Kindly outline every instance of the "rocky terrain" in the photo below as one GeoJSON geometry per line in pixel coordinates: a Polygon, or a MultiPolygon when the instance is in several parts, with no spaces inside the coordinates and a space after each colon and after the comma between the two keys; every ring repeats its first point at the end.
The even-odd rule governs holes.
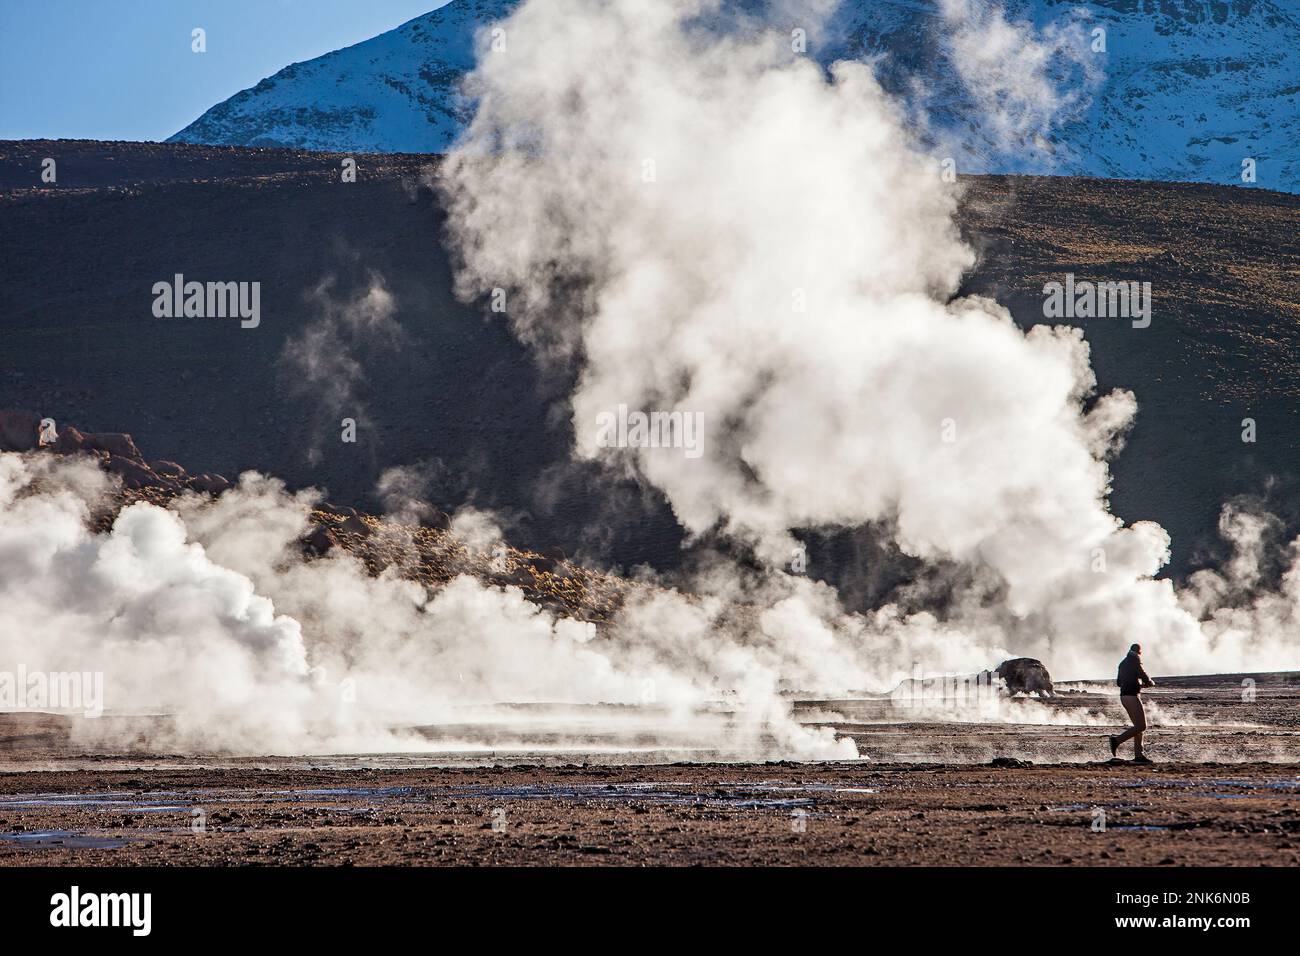
{"type": "MultiPolygon", "coordinates": [[[[708,763],[708,754],[595,749],[458,752],[438,739],[458,740],[455,728],[428,728],[430,752],[292,757],[179,756],[118,749],[87,752],[74,731],[75,717],[30,713],[0,714],[0,866],[271,865],[790,865],[1209,866],[1294,866],[1300,863],[1300,673],[1251,675],[1255,694],[1243,695],[1243,675],[1163,678],[1147,696],[1153,724],[1146,737],[1154,766],[1107,759],[1105,736],[1123,720],[1112,688],[1058,684],[1050,701],[1021,698],[1018,706],[1042,708],[1015,723],[971,722],[958,712],[925,714],[890,709],[887,700],[809,701],[801,705],[810,720],[827,719],[856,740],[866,760],[830,763],[708,763]],[[1102,713],[1101,723],[1087,724],[1077,714],[1102,713]]],[[[145,730],[151,718],[104,717],[103,721],[145,730]]]]}
{"type": "MultiPolygon", "coordinates": [[[[490,551],[472,549],[450,532],[450,518],[437,510],[422,515],[420,524],[401,524],[362,513],[351,507],[323,503],[310,514],[311,529],[301,540],[304,557],[322,556],[340,547],[362,560],[372,575],[389,569],[433,589],[461,573],[495,585],[518,587],[531,602],[565,616],[595,622],[608,620],[630,590],[642,586],[620,577],[592,571],[568,561],[562,553],[525,551],[503,545],[490,551]]],[[[190,475],[181,464],[164,460],[147,461],[128,433],[84,433],[65,423],[52,443],[41,443],[39,416],[32,412],[0,410],[0,452],[92,456],[104,470],[121,479],[116,494],[93,518],[97,530],[107,531],[122,508],[141,500],[163,507],[185,492],[219,495],[233,485],[225,476],[209,474],[190,475]]]]}
{"type": "Polygon", "coordinates": [[[743,765],[640,767],[592,767],[407,770],[219,769],[41,772],[0,775],[0,864],[7,866],[266,865],[945,865],[957,860],[972,866],[1288,866],[1300,865],[1300,822],[1294,766],[1197,764],[1138,768],[1115,762],[1078,766],[743,765]]]}

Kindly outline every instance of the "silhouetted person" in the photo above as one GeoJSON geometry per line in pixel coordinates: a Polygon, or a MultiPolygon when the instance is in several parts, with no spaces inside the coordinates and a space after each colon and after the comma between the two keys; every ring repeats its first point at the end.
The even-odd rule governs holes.
{"type": "Polygon", "coordinates": [[[1143,763],[1152,762],[1143,754],[1142,739],[1146,724],[1145,712],[1140,697],[1141,688],[1154,686],[1154,682],[1146,673],[1142,666],[1140,645],[1135,643],[1131,646],[1127,655],[1118,667],[1116,682],[1120,689],[1120,700],[1133,726],[1120,735],[1108,737],[1113,757],[1119,746],[1131,738],[1134,742],[1135,755],[1134,762],[1143,763]]]}

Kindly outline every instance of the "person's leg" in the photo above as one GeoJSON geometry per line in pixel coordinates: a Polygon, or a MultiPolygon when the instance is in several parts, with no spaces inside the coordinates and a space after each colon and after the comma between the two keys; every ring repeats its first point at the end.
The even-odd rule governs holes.
{"type": "MultiPolygon", "coordinates": [[[[1134,736],[1135,732],[1131,725],[1120,734],[1112,738],[1115,747],[1117,748],[1134,736]]],[[[1127,707],[1125,709],[1127,713],[1127,707]]]]}
{"type": "Polygon", "coordinates": [[[1121,736],[1121,740],[1133,739],[1134,743],[1135,757],[1140,759],[1144,756],[1142,746],[1142,737],[1146,727],[1145,710],[1138,695],[1121,695],[1121,702],[1132,723],[1132,727],[1121,736]]]}
{"type": "Polygon", "coordinates": [[[1117,747],[1138,735],[1142,731],[1137,725],[1133,703],[1137,701],[1136,696],[1121,695],[1120,701],[1130,720],[1131,726],[1115,738],[1117,747]]]}

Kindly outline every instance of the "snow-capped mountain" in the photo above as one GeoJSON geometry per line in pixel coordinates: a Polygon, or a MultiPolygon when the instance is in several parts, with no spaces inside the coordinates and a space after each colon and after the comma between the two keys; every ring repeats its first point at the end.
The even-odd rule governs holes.
{"type": "MultiPolygon", "coordinates": [[[[1008,149],[989,134],[987,110],[977,109],[947,59],[938,0],[844,0],[829,29],[810,38],[808,51],[826,63],[847,57],[879,56],[881,82],[916,102],[916,77],[925,79],[924,107],[932,135],[954,158],[959,172],[1031,172],[1242,184],[1243,160],[1254,159],[1257,186],[1300,192],[1300,4],[1293,0],[1061,0],[1006,0],[1007,19],[1032,21],[1035,25],[1073,24],[1102,77],[1093,87],[1076,89],[1080,99],[1073,118],[1043,138],[1008,149]],[[1104,51],[1093,50],[1099,29],[1104,31],[1104,51]]],[[[518,0],[452,0],[447,5],[367,41],[290,67],[208,110],[169,141],[350,151],[438,152],[448,147],[470,110],[458,93],[460,79],[474,64],[475,34],[508,14],[518,0]]]]}
{"type": "Polygon", "coordinates": [[[276,74],[214,106],[167,141],[240,146],[276,146],[333,151],[384,152],[437,152],[446,149],[468,112],[457,91],[461,78],[475,64],[474,32],[506,16],[518,0],[452,0],[444,6],[368,40],[283,69],[276,74]]]}

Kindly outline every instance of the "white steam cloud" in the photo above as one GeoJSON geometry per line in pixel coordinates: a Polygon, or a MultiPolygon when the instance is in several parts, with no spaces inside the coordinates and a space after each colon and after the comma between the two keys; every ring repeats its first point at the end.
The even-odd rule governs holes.
{"type": "Polygon", "coordinates": [[[1031,23],[1008,20],[1004,6],[984,0],[941,0],[940,13],[945,27],[943,41],[948,58],[968,98],[976,108],[973,128],[992,150],[1001,153],[1048,146],[1048,137],[1056,127],[1077,117],[1089,104],[1091,91],[1101,81],[1101,57],[1081,28],[1084,20],[1060,21],[1037,31],[1031,23]]]}
{"type": "MultiPolygon", "coordinates": [[[[827,655],[860,662],[838,672],[844,681],[898,667],[908,655],[949,668],[1008,649],[1042,658],[1064,676],[1106,673],[1129,642],[1142,641],[1165,672],[1199,672],[1292,663],[1290,640],[1263,621],[1249,631],[1204,629],[1157,573],[1168,560],[1169,537],[1150,521],[1126,527],[1108,511],[1108,459],[1137,411],[1133,394],[1115,391],[1083,410],[1096,385],[1080,331],[1043,326],[1024,334],[996,302],[952,297],[973,258],[952,221],[957,196],[936,175],[866,63],[836,62],[828,75],[774,34],[697,29],[711,2],[525,2],[505,23],[508,51],[484,54],[469,86],[479,103],[475,119],[445,165],[441,180],[461,261],[460,290],[467,297],[506,287],[516,332],[547,356],[582,363],[571,406],[577,453],[630,468],[666,495],[682,525],[696,537],[719,533],[751,547],[773,570],[793,645],[814,636],[827,655]],[[906,554],[970,567],[974,584],[943,621],[891,607],[863,619],[839,614],[833,599],[775,573],[796,548],[790,529],[863,525],[883,522],[906,554]],[[702,458],[664,447],[607,448],[595,440],[598,415],[620,407],[699,414],[707,424],[702,458]]],[[[1026,74],[1003,71],[990,86],[1001,104],[1020,104],[1013,123],[1040,126],[1058,105],[1041,86],[1040,51],[1031,48],[1026,74]]],[[[949,5],[959,59],[978,71],[972,36],[992,28],[1003,62],[1036,41],[998,16],[961,29],[966,7],[949,5]]]]}
{"type": "MultiPolygon", "coordinates": [[[[165,509],[141,502],[123,510],[106,534],[90,530],[110,481],[91,464],[37,454],[0,456],[0,655],[31,670],[103,671],[108,711],[158,710],[170,718],[144,745],[163,750],[296,753],[520,746],[530,705],[635,705],[631,739],[739,756],[852,757],[854,743],[792,717],[791,698],[887,690],[920,664],[928,673],[980,671],[1015,653],[1043,658],[1058,678],[1105,676],[1127,644],[1140,640],[1156,674],[1293,667],[1300,592],[1300,546],[1293,544],[1278,588],[1267,586],[1268,520],[1234,507],[1223,526],[1238,555],[1222,573],[1204,572],[1182,593],[1153,577],[1168,559],[1168,535],[1151,522],[1125,527],[1108,511],[1108,460],[1137,411],[1134,395],[1119,391],[1084,406],[1096,386],[1079,332],[1041,327],[1024,334],[994,301],[952,298],[973,257],[953,223],[956,200],[865,63],[820,67],[749,23],[705,30],[700,17],[717,9],[703,0],[529,0],[506,21],[506,49],[485,54],[471,81],[479,111],[441,174],[464,295],[505,288],[516,333],[549,361],[581,363],[571,403],[577,454],[628,469],[665,495],[690,535],[756,556],[758,571],[716,556],[696,572],[691,592],[639,586],[609,625],[566,619],[526,601],[521,591],[461,576],[432,591],[391,571],[375,576],[341,548],[308,562],[299,547],[315,497],[251,473],[219,499],[187,494],[165,509]],[[831,586],[784,570],[797,546],[792,530],[870,525],[890,532],[899,548],[966,581],[942,613],[894,605],[848,614],[831,586]],[[702,416],[701,456],[674,446],[603,448],[597,418],[619,407],[702,416]],[[418,728],[448,727],[436,741],[418,728]]],[[[333,342],[389,328],[392,300],[378,285],[358,301],[325,305],[323,325],[289,352],[303,370],[351,386],[351,366],[325,364],[333,342]]],[[[399,520],[423,514],[420,475],[393,471],[379,490],[399,520]]],[[[462,509],[452,530],[478,548],[500,537],[491,515],[462,509]]],[[[562,749],[570,723],[531,729],[562,749]]]]}
{"type": "MultiPolygon", "coordinates": [[[[318,318],[286,341],[280,360],[292,373],[291,388],[309,394],[317,402],[330,434],[335,434],[341,416],[346,415],[362,427],[373,425],[359,393],[365,378],[363,365],[358,353],[367,348],[392,349],[402,342],[403,332],[395,317],[397,303],[380,274],[371,272],[367,288],[347,299],[334,294],[335,276],[324,277],[306,296],[318,311],[318,318]]],[[[308,460],[319,461],[321,435],[317,434],[308,450],[308,460]]]]}
{"type": "MultiPolygon", "coordinates": [[[[788,653],[735,644],[685,598],[665,592],[651,616],[613,623],[601,634],[595,625],[546,613],[513,588],[492,587],[461,575],[433,593],[391,572],[372,577],[359,560],[338,549],[326,558],[304,561],[300,544],[315,495],[287,493],[279,482],[251,473],[218,499],[189,494],[165,509],[141,501],[122,510],[107,533],[93,533],[89,520],[106,506],[110,480],[91,460],[0,454],[0,666],[35,672],[102,672],[106,713],[168,715],[143,743],[152,751],[262,753],[506,750],[527,745],[528,716],[494,709],[503,704],[637,705],[644,728],[631,736],[640,748],[674,746],[724,756],[854,756],[852,743],[794,722],[778,692],[782,674],[792,671],[788,653]],[[424,735],[417,728],[477,725],[458,736],[424,735]]],[[[78,727],[88,745],[131,742],[111,739],[117,724],[90,720],[78,727]]],[[[577,739],[561,725],[548,745],[560,750],[577,739]]]]}

